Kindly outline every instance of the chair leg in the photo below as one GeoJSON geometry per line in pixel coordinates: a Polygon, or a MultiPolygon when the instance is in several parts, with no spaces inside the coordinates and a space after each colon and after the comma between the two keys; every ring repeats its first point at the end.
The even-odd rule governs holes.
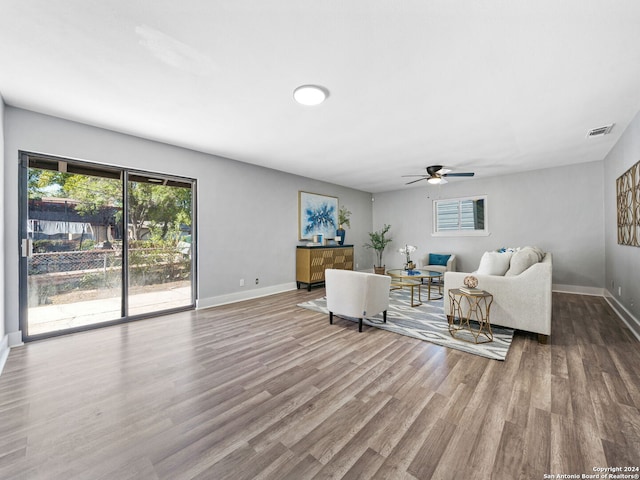
{"type": "Polygon", "coordinates": [[[329,315],[330,324],[333,324],[333,311],[332,313],[330,310],[329,315]]]}
{"type": "Polygon", "coordinates": [[[387,321],[387,310],[383,311],[383,322],[386,323],[387,321]]]}
{"type": "Polygon", "coordinates": [[[363,324],[363,320],[361,317],[359,320],[359,332],[362,332],[363,324]]]}

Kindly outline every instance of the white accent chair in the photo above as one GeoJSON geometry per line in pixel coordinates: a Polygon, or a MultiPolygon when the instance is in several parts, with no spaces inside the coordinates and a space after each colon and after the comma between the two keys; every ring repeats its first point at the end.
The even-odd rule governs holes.
{"type": "Polygon", "coordinates": [[[439,255],[449,255],[446,265],[431,265],[429,262],[430,254],[426,254],[422,260],[422,265],[420,268],[424,270],[439,272],[443,274],[449,271],[456,271],[456,254],[436,254],[439,255]]]}
{"type": "Polygon", "coordinates": [[[370,317],[382,312],[385,323],[389,301],[389,296],[391,276],[348,270],[325,269],[325,277],[326,295],[330,324],[333,324],[333,314],[341,315],[359,319],[359,331],[362,332],[363,318],[370,317]]]}

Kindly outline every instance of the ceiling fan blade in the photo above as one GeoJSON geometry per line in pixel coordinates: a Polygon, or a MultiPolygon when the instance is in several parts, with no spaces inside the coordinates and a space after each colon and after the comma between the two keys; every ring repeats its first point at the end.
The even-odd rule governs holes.
{"type": "Polygon", "coordinates": [[[469,172],[466,173],[447,173],[442,175],[442,176],[455,177],[473,177],[475,173],[469,172]]]}
{"type": "Polygon", "coordinates": [[[452,171],[452,169],[444,167],[440,168],[436,173],[438,175],[443,175],[447,174],[452,171]]]}
{"type": "Polygon", "coordinates": [[[420,177],[427,178],[427,175],[422,174],[420,175],[403,175],[400,177],[420,177]]]}
{"type": "Polygon", "coordinates": [[[408,183],[405,184],[407,185],[411,184],[427,179],[427,177],[423,176],[423,178],[422,178],[408,182],[408,183]]]}

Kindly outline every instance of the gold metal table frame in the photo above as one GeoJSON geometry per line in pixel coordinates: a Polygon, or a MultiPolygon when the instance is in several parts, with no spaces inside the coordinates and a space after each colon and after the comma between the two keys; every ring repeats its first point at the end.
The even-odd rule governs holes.
{"type": "Polygon", "coordinates": [[[409,274],[406,270],[398,269],[387,270],[387,274],[392,277],[391,289],[401,289],[408,286],[411,290],[411,307],[422,305],[421,293],[421,289],[425,284],[422,283],[423,279],[427,279],[426,285],[428,289],[427,294],[427,301],[442,299],[442,273],[425,270],[413,270],[414,274],[409,274]],[[436,278],[440,280],[437,284],[439,296],[434,298],[431,291],[432,284],[432,280],[436,278]],[[418,293],[418,303],[414,299],[414,291],[417,286],[418,293]]]}
{"type": "Polygon", "coordinates": [[[411,292],[411,307],[416,307],[422,305],[421,294],[421,289],[422,283],[418,280],[410,280],[392,277],[391,290],[399,290],[405,287],[409,287],[411,292]],[[418,294],[418,300],[417,303],[414,299],[414,291],[417,286],[418,294]]]}
{"type": "Polygon", "coordinates": [[[490,309],[493,299],[493,295],[485,291],[477,294],[469,294],[457,289],[449,290],[450,310],[450,315],[447,316],[450,335],[459,340],[466,341],[472,343],[487,343],[493,341],[493,335],[490,322],[490,309]],[[469,332],[475,341],[464,338],[460,333],[469,332]],[[479,327],[472,326],[471,321],[475,321],[479,327]],[[483,340],[479,340],[482,336],[483,340]]]}

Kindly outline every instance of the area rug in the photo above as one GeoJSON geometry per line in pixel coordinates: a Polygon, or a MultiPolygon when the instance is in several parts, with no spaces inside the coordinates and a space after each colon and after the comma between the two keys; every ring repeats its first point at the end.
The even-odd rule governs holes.
{"type": "MultiPolygon", "coordinates": [[[[417,307],[411,307],[410,290],[391,290],[390,295],[390,304],[387,313],[387,324],[383,323],[382,314],[363,319],[363,324],[426,341],[439,345],[496,360],[505,360],[509,348],[513,338],[514,330],[492,325],[492,330],[494,338],[492,342],[477,345],[452,338],[448,330],[448,323],[443,308],[443,299],[425,302],[423,297],[423,304],[417,307]]],[[[326,314],[328,323],[328,310],[326,306],[326,297],[304,302],[297,306],[326,314]]],[[[357,323],[358,319],[340,316],[340,317],[357,323]]]]}

